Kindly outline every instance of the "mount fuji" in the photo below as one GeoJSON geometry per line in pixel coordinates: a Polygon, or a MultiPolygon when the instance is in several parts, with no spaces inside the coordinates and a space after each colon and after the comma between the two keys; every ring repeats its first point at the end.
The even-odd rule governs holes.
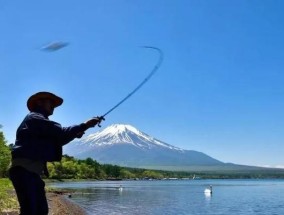
{"type": "Polygon", "coordinates": [[[201,152],[190,150],[185,150],[166,143],[152,137],[130,125],[118,124],[113,124],[103,130],[87,136],[78,141],[74,141],[64,147],[64,153],[73,156],[77,158],[84,159],[89,157],[94,159],[101,163],[111,164],[129,167],[134,167],[158,169],[184,169],[184,167],[197,167],[204,166],[202,167],[224,166],[228,165],[201,152]]]}

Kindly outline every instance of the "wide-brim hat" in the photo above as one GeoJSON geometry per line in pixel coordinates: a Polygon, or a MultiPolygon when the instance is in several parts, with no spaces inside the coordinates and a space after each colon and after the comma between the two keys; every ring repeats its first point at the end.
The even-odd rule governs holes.
{"type": "Polygon", "coordinates": [[[48,99],[52,101],[55,108],[59,106],[63,103],[63,99],[59,97],[52,93],[48,92],[38,92],[30,97],[27,102],[27,106],[30,111],[34,111],[34,110],[36,107],[36,102],[39,100],[44,99],[48,99]]]}

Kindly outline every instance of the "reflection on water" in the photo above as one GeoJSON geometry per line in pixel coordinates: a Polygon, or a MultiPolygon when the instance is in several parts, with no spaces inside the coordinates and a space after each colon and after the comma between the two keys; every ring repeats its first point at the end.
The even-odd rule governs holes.
{"type": "Polygon", "coordinates": [[[67,189],[68,188],[75,192],[72,196],[72,200],[76,202],[86,209],[91,214],[106,214],[147,215],[188,214],[192,215],[237,214],[241,215],[284,214],[284,208],[282,202],[284,195],[284,181],[278,180],[271,181],[267,180],[258,181],[248,180],[183,180],[179,181],[130,181],[108,182],[92,182],[54,183],[50,186],[67,189]],[[206,193],[203,190],[212,184],[214,189],[212,194],[206,193]]]}

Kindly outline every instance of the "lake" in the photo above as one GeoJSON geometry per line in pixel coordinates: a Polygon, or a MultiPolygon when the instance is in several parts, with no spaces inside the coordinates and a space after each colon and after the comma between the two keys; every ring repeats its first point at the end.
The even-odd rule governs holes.
{"type": "Polygon", "coordinates": [[[187,214],[192,215],[284,215],[284,180],[156,180],[146,180],[144,181],[99,181],[48,183],[47,185],[51,187],[69,189],[76,192],[72,196],[71,200],[83,207],[90,214],[111,215],[111,214],[134,215],[183,215],[187,214]],[[212,195],[205,194],[204,189],[210,186],[214,187],[212,195]],[[122,190],[118,189],[121,185],[122,190]]]}

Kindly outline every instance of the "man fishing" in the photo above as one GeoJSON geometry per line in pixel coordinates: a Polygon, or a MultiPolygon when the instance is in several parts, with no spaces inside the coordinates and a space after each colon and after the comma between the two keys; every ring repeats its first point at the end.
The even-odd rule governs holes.
{"type": "Polygon", "coordinates": [[[38,92],[30,97],[27,102],[27,107],[30,112],[24,119],[17,130],[15,146],[12,151],[12,159],[9,171],[10,178],[16,191],[17,196],[20,206],[20,215],[48,215],[48,205],[45,192],[45,184],[41,177],[44,173],[48,178],[47,162],[60,161],[62,157],[62,146],[77,138],[81,138],[86,130],[100,123],[103,118],[101,117],[92,118],[83,123],[67,127],[62,127],[59,123],[49,120],[49,116],[53,114],[54,109],[63,103],[63,99],[49,92],[38,92]]]}

